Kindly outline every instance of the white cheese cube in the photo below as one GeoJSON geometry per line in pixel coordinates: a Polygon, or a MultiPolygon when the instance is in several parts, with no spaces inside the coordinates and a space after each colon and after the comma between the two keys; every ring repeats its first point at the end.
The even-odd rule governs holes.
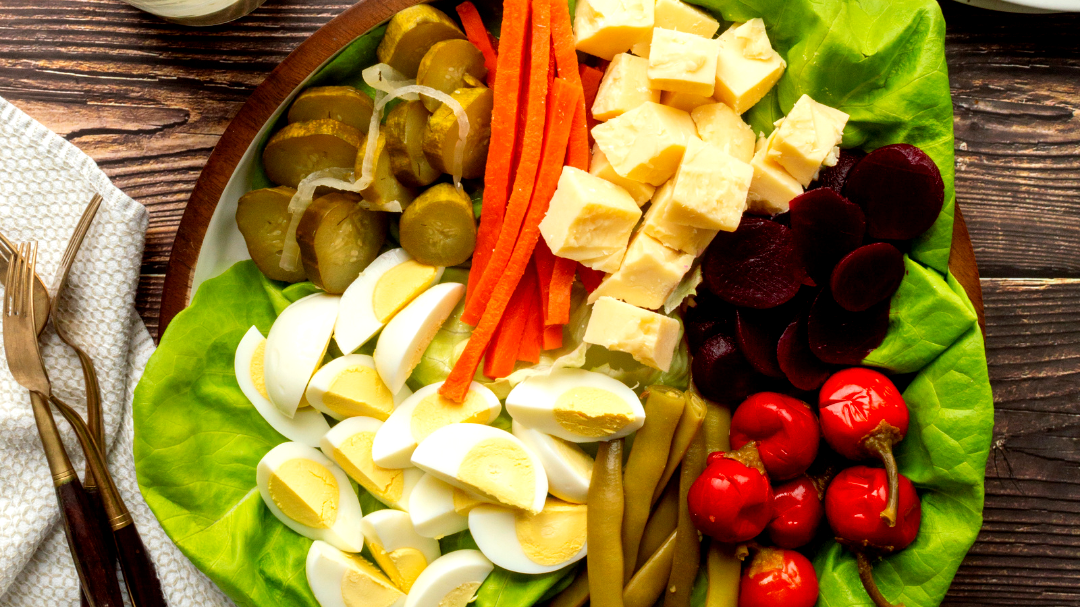
{"type": "Polygon", "coordinates": [[[669,370],[681,332],[679,322],[673,318],[639,308],[610,297],[600,297],[593,306],[592,313],[583,340],[587,343],[599,345],[611,350],[629,353],[637,362],[665,371],[669,370]]]}
{"type": "Polygon", "coordinates": [[[748,195],[748,209],[756,213],[773,215],[788,211],[790,200],[804,191],[802,185],[781,166],[767,156],[768,140],[761,138],[758,142],[754,157],[750,163],[753,169],[753,177],[748,195]]]}
{"type": "Polygon", "coordinates": [[[606,71],[591,109],[593,118],[599,121],[606,121],[616,117],[648,101],[660,102],[661,92],[653,89],[647,76],[648,60],[621,52],[613,58],[606,71]]]}
{"type": "Polygon", "coordinates": [[[708,104],[714,104],[716,100],[709,96],[705,96],[669,91],[663,91],[660,100],[660,104],[690,112],[696,108],[708,104]]]}
{"type": "Polygon", "coordinates": [[[600,272],[609,273],[615,272],[621,264],[626,252],[626,248],[622,248],[611,254],[577,261],[583,265],[600,272]]]}
{"type": "Polygon", "coordinates": [[[768,158],[783,166],[804,188],[815,178],[821,166],[834,166],[837,160],[845,126],[849,117],[846,113],[819,103],[804,94],[795,104],[787,116],[777,121],[775,130],[769,141],[768,158]]]}
{"type": "Polygon", "coordinates": [[[717,230],[700,229],[676,223],[668,217],[668,212],[671,207],[672,194],[674,190],[674,180],[670,180],[663,185],[657,188],[643,222],[642,230],[668,247],[685,252],[695,257],[701,255],[716,234],[717,230]]]}
{"type": "Polygon", "coordinates": [[[654,24],[654,0],[578,0],[575,10],[574,27],[576,49],[583,52],[609,60],[618,54],[628,51],[634,44],[648,41],[654,24]]]}
{"type": "Polygon", "coordinates": [[[654,186],[622,177],[614,169],[598,146],[594,146],[590,163],[589,173],[621,187],[629,193],[639,207],[652,198],[656,189],[654,186]]]}
{"type": "Polygon", "coordinates": [[[716,41],[697,35],[660,28],[655,28],[653,32],[652,43],[648,61],[648,77],[653,87],[658,89],[696,95],[709,96],[713,95],[716,77],[718,50],[716,41]]]}
{"type": "Polygon", "coordinates": [[[696,129],[689,113],[652,102],[646,102],[638,107],[593,128],[592,133],[597,145],[620,176],[657,186],[662,184],[675,173],[689,139],[696,137],[696,129]]]}
{"type": "Polygon", "coordinates": [[[747,195],[754,172],[750,165],[734,158],[712,145],[695,138],[690,141],[674,178],[674,187],[665,217],[672,222],[702,229],[732,231],[736,229],[746,208],[747,195]]]}
{"type": "Polygon", "coordinates": [[[692,265],[694,256],[668,247],[646,233],[639,231],[631,240],[618,270],[606,277],[590,295],[588,302],[593,303],[601,296],[612,297],[642,308],[651,309],[660,308],[692,265]]]}
{"type": "Polygon", "coordinates": [[[712,103],[694,108],[691,112],[691,116],[695,123],[700,138],[704,141],[718,147],[730,155],[744,162],[749,163],[754,155],[755,145],[755,136],[751,127],[729,106],[723,103],[712,103]]]}
{"type": "Polygon", "coordinates": [[[635,202],[625,190],[607,181],[575,168],[567,166],[563,168],[556,191],[552,198],[547,213],[538,227],[547,244],[555,255],[580,261],[614,254],[624,250],[641,213],[635,202]]]}
{"type": "Polygon", "coordinates": [[[718,100],[728,104],[736,113],[741,114],[758,102],[778,81],[787,64],[771,46],[762,19],[756,18],[741,24],[734,25],[718,37],[719,49],[714,96],[718,100]]]}
{"type": "MultiPolygon", "coordinates": [[[[689,33],[711,39],[719,29],[719,22],[706,12],[679,0],[657,0],[654,7],[654,23],[655,27],[689,33]]],[[[632,52],[639,57],[649,57],[651,36],[650,41],[636,44],[632,47],[632,52]]]]}

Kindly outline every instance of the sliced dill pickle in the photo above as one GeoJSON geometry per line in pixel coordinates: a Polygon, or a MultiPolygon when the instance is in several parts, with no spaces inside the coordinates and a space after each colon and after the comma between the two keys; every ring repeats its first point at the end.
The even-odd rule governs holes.
{"type": "MultiPolygon", "coordinates": [[[[462,177],[467,179],[478,178],[483,175],[491,132],[491,115],[493,103],[493,94],[490,88],[457,88],[451,95],[462,107],[469,119],[469,132],[465,142],[462,172],[462,177]]],[[[453,173],[455,149],[459,136],[459,128],[456,116],[447,104],[441,104],[428,121],[423,140],[423,150],[432,166],[445,173],[453,173]]]]}
{"type": "Polygon", "coordinates": [[[264,168],[269,179],[274,183],[295,188],[303,178],[313,172],[328,168],[352,168],[364,136],[358,129],[332,119],[320,119],[290,124],[273,135],[267,144],[262,156],[264,168]]]}
{"type": "Polygon", "coordinates": [[[441,183],[433,186],[420,195],[402,214],[399,225],[401,246],[420,263],[437,266],[453,266],[463,263],[472,255],[476,242],[476,227],[471,200],[451,184],[441,183]]]}
{"type": "Polygon", "coordinates": [[[305,280],[306,276],[302,268],[291,271],[280,268],[281,255],[290,222],[289,204],[296,190],[290,187],[280,186],[250,191],[239,198],[235,217],[238,229],[243,236],[250,256],[260,271],[270,279],[293,283],[305,280]]]}
{"type": "Polygon", "coordinates": [[[386,237],[388,220],[385,213],[364,209],[358,204],[359,196],[345,192],[335,192],[313,200],[302,216],[297,229],[297,240],[300,248],[302,264],[308,278],[315,284],[330,293],[342,293],[370,263],[377,255],[386,237]]]}
{"type": "MultiPolygon", "coordinates": [[[[390,154],[388,151],[386,134],[380,129],[375,150],[375,157],[373,166],[374,178],[370,186],[360,192],[361,196],[370,203],[376,205],[384,205],[397,200],[403,209],[412,202],[416,195],[414,191],[403,184],[395,177],[391,168],[390,154]]],[[[355,162],[354,172],[357,180],[361,178],[363,161],[366,153],[366,136],[355,162]]]]}
{"type": "Polygon", "coordinates": [[[409,101],[397,105],[388,114],[385,126],[387,150],[389,154],[392,173],[402,184],[411,187],[420,187],[427,186],[440,176],[441,172],[432,167],[423,152],[423,136],[430,114],[420,101],[409,101]]]}
{"type": "Polygon", "coordinates": [[[295,123],[323,119],[332,119],[353,127],[366,134],[368,131],[373,110],[373,100],[365,92],[350,86],[327,86],[323,87],[312,87],[302,92],[293,103],[288,113],[288,123],[295,123]]]}
{"type": "MultiPolygon", "coordinates": [[[[448,94],[453,93],[456,89],[475,85],[466,83],[465,75],[471,76],[470,82],[480,82],[487,74],[482,53],[470,41],[458,39],[439,41],[429,49],[420,62],[417,75],[417,84],[430,87],[448,94]]],[[[435,112],[442,102],[422,94],[421,99],[429,112],[435,112]]]]}
{"type": "Polygon", "coordinates": [[[452,19],[441,11],[426,4],[418,4],[402,10],[390,19],[385,34],[376,51],[377,57],[380,62],[388,64],[409,78],[415,78],[422,58],[431,46],[440,41],[451,39],[464,39],[465,35],[452,19]]]}

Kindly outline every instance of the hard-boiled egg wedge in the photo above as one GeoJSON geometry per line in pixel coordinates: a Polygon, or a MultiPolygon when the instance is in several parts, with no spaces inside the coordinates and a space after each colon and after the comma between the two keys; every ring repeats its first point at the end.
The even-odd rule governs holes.
{"type": "Polygon", "coordinates": [[[391,393],[376,371],[374,361],[369,355],[349,354],[331,361],[319,369],[311,379],[305,394],[307,400],[313,407],[337,420],[358,416],[366,416],[385,421],[395,407],[413,392],[404,386],[395,394],[391,393]]]}
{"type": "Polygon", "coordinates": [[[322,438],[319,445],[323,453],[344,470],[347,474],[374,497],[388,506],[407,511],[412,491],[418,482],[426,474],[417,468],[389,469],[376,465],[372,458],[372,446],[376,433],[383,424],[379,420],[368,417],[353,417],[339,423],[322,438]]]}
{"type": "Polygon", "coordinates": [[[483,501],[479,497],[447,484],[431,474],[425,473],[414,488],[410,497],[408,511],[416,532],[423,536],[438,539],[468,529],[468,512],[483,501]]]}
{"type": "Polygon", "coordinates": [[[322,541],[314,541],[310,549],[306,561],[306,575],[309,586],[321,607],[403,607],[407,597],[377,567],[359,555],[345,553],[322,541]]]}
{"type": "Polygon", "coordinates": [[[252,326],[244,336],[237,348],[234,361],[234,371],[241,390],[266,422],[287,439],[305,444],[313,447],[318,446],[321,438],[330,428],[322,414],[310,408],[298,410],[291,419],[285,415],[268,400],[264,377],[264,354],[266,341],[256,327],[252,326]]]}
{"type": "Polygon", "coordinates": [[[361,527],[362,509],[345,473],[316,449],[294,442],[281,444],[270,450],[257,465],[257,485],[263,500],[272,513],[283,523],[298,533],[313,540],[322,540],[345,552],[359,553],[364,545],[361,527]]]}
{"type": "Polygon", "coordinates": [[[466,607],[475,597],[477,591],[495,567],[479,550],[459,550],[443,555],[422,572],[414,583],[405,603],[405,607],[466,607]]]}
{"type": "Polygon", "coordinates": [[[573,442],[593,442],[624,437],[641,428],[645,420],[645,412],[636,394],[621,382],[604,374],[578,369],[558,369],[547,375],[530,377],[511,390],[506,399],[507,410],[514,419],[529,428],[573,442]]]}
{"type": "Polygon", "coordinates": [[[511,433],[494,427],[475,424],[453,424],[434,431],[418,445],[412,456],[413,464],[447,483],[477,495],[487,501],[535,513],[542,510],[548,490],[547,478],[539,458],[511,433]]]}
{"type": "Polygon", "coordinates": [[[415,261],[402,247],[385,252],[372,261],[345,291],[343,295],[334,335],[336,343],[344,353],[351,353],[365,343],[395,315],[420,294],[439,281],[445,268],[425,265],[415,261]]]}
{"type": "Polygon", "coordinates": [[[469,530],[479,548],[495,565],[511,571],[528,574],[540,574],[561,569],[585,557],[587,552],[586,513],[587,505],[573,504],[553,498],[548,498],[541,513],[532,514],[492,505],[480,505],[469,513],[469,530]]]}
{"type": "Polygon", "coordinates": [[[373,356],[379,374],[392,392],[400,390],[408,377],[419,362],[425,350],[464,294],[466,285],[449,282],[433,286],[420,295],[390,320],[380,334],[373,356]]]}
{"type": "Polygon", "coordinates": [[[459,404],[442,397],[437,393],[443,382],[439,382],[421,388],[398,406],[376,434],[372,451],[375,463],[386,468],[404,468],[412,466],[411,457],[418,443],[440,427],[457,423],[488,424],[495,420],[501,412],[501,405],[497,396],[489,389],[476,382],[472,383],[464,402],[459,404]]]}
{"type": "Polygon", "coordinates": [[[364,517],[361,526],[369,548],[375,560],[396,586],[406,592],[411,589],[416,577],[442,554],[437,540],[419,535],[415,530],[408,514],[397,510],[382,510],[371,513],[364,517]]]}
{"type": "Polygon", "coordinates": [[[541,461],[547,476],[549,492],[556,497],[571,503],[582,504],[586,503],[594,459],[576,445],[559,438],[528,428],[515,420],[512,424],[511,433],[523,442],[541,461]]]}
{"type": "Polygon", "coordinates": [[[292,418],[300,404],[309,381],[323,358],[333,330],[338,311],[339,296],[317,293],[301,299],[286,307],[274,322],[266,339],[264,371],[269,400],[287,417],[292,418]]]}

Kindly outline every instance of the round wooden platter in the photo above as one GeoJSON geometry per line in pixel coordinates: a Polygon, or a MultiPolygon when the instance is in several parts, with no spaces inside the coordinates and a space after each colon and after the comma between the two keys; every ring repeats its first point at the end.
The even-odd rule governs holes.
{"type": "MultiPolygon", "coordinates": [[[[316,70],[353,40],[386,21],[397,12],[420,2],[420,0],[361,0],[317,31],[289,55],[255,90],[233,119],[215,147],[194,187],[177,232],[166,273],[160,311],[159,339],[170,322],[190,301],[197,262],[213,216],[229,181],[260,131],[301,84],[316,70]]],[[[956,206],[950,268],[976,307],[980,325],[984,327],[982,296],[975,256],[962,214],[956,206]]]]}

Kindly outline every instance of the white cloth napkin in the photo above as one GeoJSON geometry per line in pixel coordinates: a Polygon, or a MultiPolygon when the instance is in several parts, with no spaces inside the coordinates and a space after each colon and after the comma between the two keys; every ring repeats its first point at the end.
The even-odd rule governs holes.
{"type": "MultiPolygon", "coordinates": [[[[117,189],[89,157],[0,97],[0,230],[13,242],[36,240],[39,244],[38,273],[49,288],[70,234],[95,191],[105,198],[72,269],[61,308],[74,340],[94,359],[101,385],[110,469],[154,561],[170,605],[207,607],[233,605],[170,541],[146,505],[137,486],[132,449],[134,434],[131,409],[133,391],[155,346],[134,307],[147,222],[147,210],[117,189]]],[[[28,395],[11,377],[4,355],[0,360],[0,607],[78,606],[78,581],[61,527],[49,471],[37,435],[28,395]]],[[[77,357],[58,339],[50,325],[42,337],[44,356],[54,392],[85,414],[82,376],[77,357]]],[[[59,415],[55,416],[77,470],[83,471],[83,459],[74,434],[59,415]]]]}

